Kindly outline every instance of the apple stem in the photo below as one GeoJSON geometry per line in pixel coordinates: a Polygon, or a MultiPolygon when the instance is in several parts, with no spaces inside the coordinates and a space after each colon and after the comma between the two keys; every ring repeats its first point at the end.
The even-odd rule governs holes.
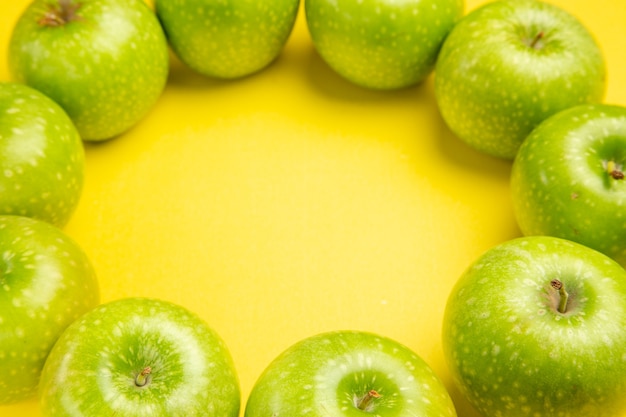
{"type": "Polygon", "coordinates": [[[607,164],[607,171],[612,178],[616,180],[623,180],[624,178],[624,173],[618,166],[615,162],[616,161],[608,161],[607,164]]]}
{"type": "Polygon", "coordinates": [[[38,21],[39,26],[55,27],[62,26],[72,21],[79,20],[80,18],[76,13],[82,5],[81,3],[74,3],[74,0],[58,0],[58,4],[55,6],[54,4],[50,4],[48,9],[38,21]]]}
{"type": "Polygon", "coordinates": [[[551,285],[556,291],[557,289],[560,297],[559,304],[557,308],[558,312],[562,314],[566,313],[567,309],[567,305],[569,297],[569,295],[566,290],[564,285],[559,279],[555,279],[551,281],[551,285]]]}
{"type": "Polygon", "coordinates": [[[357,401],[356,406],[359,409],[363,411],[368,411],[370,408],[373,400],[381,397],[381,395],[375,390],[373,389],[369,391],[364,395],[357,401]]]}
{"type": "Polygon", "coordinates": [[[543,31],[539,31],[530,43],[529,46],[532,48],[536,49],[540,49],[540,47],[539,42],[544,38],[545,34],[543,31]]]}
{"type": "Polygon", "coordinates": [[[152,370],[150,366],[147,366],[136,376],[135,381],[135,385],[138,387],[143,387],[146,385],[150,382],[151,377],[150,377],[152,370]]]}

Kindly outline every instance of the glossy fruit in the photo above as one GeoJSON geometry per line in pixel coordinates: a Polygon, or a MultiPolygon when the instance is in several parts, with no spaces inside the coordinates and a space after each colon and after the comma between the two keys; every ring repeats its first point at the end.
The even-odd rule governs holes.
{"type": "Polygon", "coordinates": [[[201,74],[213,77],[229,79],[246,76],[264,69],[280,54],[293,28],[299,6],[299,0],[224,0],[220,1],[204,0],[155,0],[156,12],[167,34],[168,40],[176,54],[184,63],[201,74]]]}
{"type": "Polygon", "coordinates": [[[309,30],[316,49],[329,66],[345,78],[361,86],[378,89],[394,89],[406,87],[423,81],[432,71],[442,43],[454,25],[462,16],[464,8],[464,0],[408,0],[400,2],[389,0],[305,0],[306,18],[309,30]]]}
{"type": "Polygon", "coordinates": [[[24,217],[2,215],[0,219],[0,404],[14,402],[33,396],[36,392],[39,379],[46,357],[63,330],[82,314],[96,306],[99,301],[98,284],[90,262],[80,247],[60,230],[48,223],[24,217]]]}
{"type": "Polygon", "coordinates": [[[605,62],[599,46],[591,34],[578,19],[557,6],[534,0],[503,0],[488,3],[465,16],[452,31],[444,43],[435,70],[435,93],[442,116],[449,127],[459,138],[478,150],[497,157],[512,159],[523,141],[533,128],[550,115],[575,105],[602,101],[605,89],[605,62]]]}
{"type": "Polygon", "coordinates": [[[245,417],[290,416],[326,417],[371,416],[455,417],[456,413],[451,400],[443,384],[426,363],[408,348],[395,341],[370,333],[354,331],[335,331],[310,337],[293,345],[274,360],[257,381],[249,397],[245,412],[245,417]]]}
{"type": "Polygon", "coordinates": [[[34,0],[23,13],[14,27],[9,46],[9,64],[14,78],[40,90],[60,104],[73,120],[82,138],[86,140],[104,140],[119,135],[137,124],[148,112],[159,98],[167,79],[169,60],[167,43],[161,27],[153,12],[143,0],[34,0]]]}
{"type": "Polygon", "coordinates": [[[514,239],[490,249],[472,264],[459,280],[450,295],[444,316],[443,345],[445,356],[456,383],[467,398],[486,417],[554,417],[617,417],[626,413],[626,319],[626,271],[615,262],[604,255],[580,244],[554,237],[537,236],[514,239]]]}
{"type": "Polygon", "coordinates": [[[46,221],[58,226],[64,226],[72,215],[79,201],[82,192],[84,175],[84,153],[83,144],[75,127],[65,112],[53,101],[39,92],[25,85],[13,83],[0,83],[0,214],[12,214],[31,217],[46,221]]]}
{"type": "Polygon", "coordinates": [[[527,235],[550,235],[569,239],[587,245],[608,255],[626,266],[626,182],[624,175],[626,160],[626,107],[601,104],[579,106],[561,112],[549,118],[534,130],[520,149],[513,166],[511,181],[512,198],[515,214],[522,232],[527,235]]]}
{"type": "Polygon", "coordinates": [[[104,304],[89,312],[67,328],[50,354],[43,371],[40,389],[41,407],[44,416],[73,416],[106,417],[113,416],[136,417],[202,417],[206,416],[237,417],[240,406],[239,386],[232,359],[222,339],[200,318],[181,306],[156,299],[126,298],[104,304]]]}

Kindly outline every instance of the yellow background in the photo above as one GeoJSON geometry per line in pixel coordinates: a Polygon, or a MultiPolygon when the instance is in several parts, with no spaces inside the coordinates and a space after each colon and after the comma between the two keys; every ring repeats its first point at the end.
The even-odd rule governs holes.
{"type": "MultiPolygon", "coordinates": [[[[314,52],[302,9],[293,33],[281,56],[266,70],[241,80],[223,82],[199,76],[173,60],[169,84],[151,113],[129,133],[102,144],[86,144],[86,184],[79,207],[65,229],[89,255],[99,275],[103,302],[130,296],[156,297],[182,304],[205,319],[225,339],[235,361],[242,388],[242,408],[257,377],[276,355],[298,340],[320,332],[337,329],[357,329],[377,332],[406,344],[426,360],[449,387],[460,417],[478,416],[453,386],[442,356],[440,326],[447,296],[459,275],[481,253],[496,244],[519,235],[509,198],[510,163],[476,153],[453,136],[442,122],[435,103],[431,76],[423,85],[396,92],[374,92],[354,86],[335,75],[314,52]]],[[[601,43],[609,67],[607,102],[626,105],[626,4],[621,0],[550,0],[579,17],[601,43]]],[[[27,0],[0,0],[0,81],[10,80],[5,52],[11,29],[27,0]]],[[[39,416],[38,403],[34,400],[0,408],[1,417],[39,416]]],[[[467,12],[486,1],[467,0],[467,12]]]]}

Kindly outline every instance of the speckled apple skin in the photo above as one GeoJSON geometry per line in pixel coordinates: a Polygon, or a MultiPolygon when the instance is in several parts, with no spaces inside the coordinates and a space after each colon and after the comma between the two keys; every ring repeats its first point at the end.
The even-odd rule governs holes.
{"type": "Polygon", "coordinates": [[[442,46],[435,70],[435,94],[442,117],[453,133],[472,147],[487,154],[504,159],[513,159],[520,145],[533,128],[550,115],[574,105],[601,102],[606,86],[606,65],[599,45],[579,19],[554,5],[534,0],[504,0],[489,3],[471,12],[456,25],[442,46]],[[529,46],[540,31],[544,35],[535,48],[529,46]]]}
{"type": "Polygon", "coordinates": [[[61,107],[45,95],[25,85],[14,83],[0,83],[0,214],[12,214],[36,218],[61,227],[67,223],[78,204],[82,191],[84,179],[84,151],[81,139],[73,123],[61,107]]]}
{"type": "Polygon", "coordinates": [[[536,236],[513,239],[490,249],[472,264],[460,278],[449,297],[445,312],[443,330],[443,345],[445,357],[455,381],[469,401],[486,417],[617,417],[626,411],[626,273],[616,262],[600,253],[577,243],[553,237],[536,236]],[[569,311],[564,314],[557,313],[550,281],[556,278],[563,282],[570,295],[569,311]]]}
{"type": "Polygon", "coordinates": [[[208,416],[235,417],[239,416],[240,400],[239,383],[231,356],[223,340],[203,319],[180,305],[154,298],[128,297],[103,304],[85,314],[67,328],[53,348],[42,372],[40,394],[42,415],[48,417],[84,416],[97,417],[121,416],[128,417],[204,417],[208,416]],[[138,388],[134,378],[147,366],[151,367],[150,381],[138,388]]]}
{"type": "Polygon", "coordinates": [[[383,417],[402,416],[425,417],[456,417],[454,406],[442,382],[424,361],[407,347],[391,339],[367,332],[342,330],[323,333],[306,338],[289,347],[270,364],[256,382],[246,404],[245,417],[266,417],[270,416],[291,417],[351,417],[368,415],[383,417]],[[358,409],[355,404],[355,396],[359,396],[372,389],[379,392],[380,398],[373,409],[366,411],[358,409]]]}
{"type": "Polygon", "coordinates": [[[401,1],[379,0],[305,0],[306,18],[309,30],[316,49],[324,60],[340,75],[354,83],[364,87],[384,90],[404,88],[421,82],[432,72],[442,43],[452,28],[461,17],[464,10],[464,0],[413,0],[401,1]]]}
{"type": "Polygon", "coordinates": [[[550,235],[564,238],[581,243],[604,253],[626,266],[626,180],[612,178],[607,166],[611,160],[622,171],[626,163],[626,107],[606,104],[576,106],[552,116],[535,129],[521,147],[513,165],[511,180],[511,190],[515,216],[524,235],[550,235]]]}
{"type": "Polygon", "coordinates": [[[300,0],[155,0],[155,10],[165,30],[169,43],[180,60],[198,73],[215,78],[232,79],[247,76],[262,70],[273,62],[281,52],[293,28],[299,7],[300,0]]]}
{"type": "Polygon", "coordinates": [[[57,4],[59,0],[35,0],[28,6],[19,19],[13,31],[9,47],[9,63],[13,77],[41,91],[59,103],[71,117],[83,139],[95,141],[110,139],[125,132],[137,124],[152,108],[160,96],[167,80],[169,68],[169,55],[167,43],[162,29],[154,13],[143,0],[80,0],[79,19],[61,26],[45,27],[38,23],[49,9],[51,3],[57,4]]]}
{"type": "Polygon", "coordinates": [[[36,395],[40,375],[46,358],[61,333],[77,318],[97,305],[99,301],[98,283],[92,265],[80,247],[57,228],[45,222],[19,216],[0,215],[0,404],[22,400],[36,395]]]}

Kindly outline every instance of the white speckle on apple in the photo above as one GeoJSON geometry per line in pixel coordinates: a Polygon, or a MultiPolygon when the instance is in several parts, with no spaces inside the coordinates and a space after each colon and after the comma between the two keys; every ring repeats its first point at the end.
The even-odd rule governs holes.
{"type": "Polygon", "coordinates": [[[22,327],[16,327],[14,331],[16,336],[19,338],[24,338],[26,333],[22,327]]]}

